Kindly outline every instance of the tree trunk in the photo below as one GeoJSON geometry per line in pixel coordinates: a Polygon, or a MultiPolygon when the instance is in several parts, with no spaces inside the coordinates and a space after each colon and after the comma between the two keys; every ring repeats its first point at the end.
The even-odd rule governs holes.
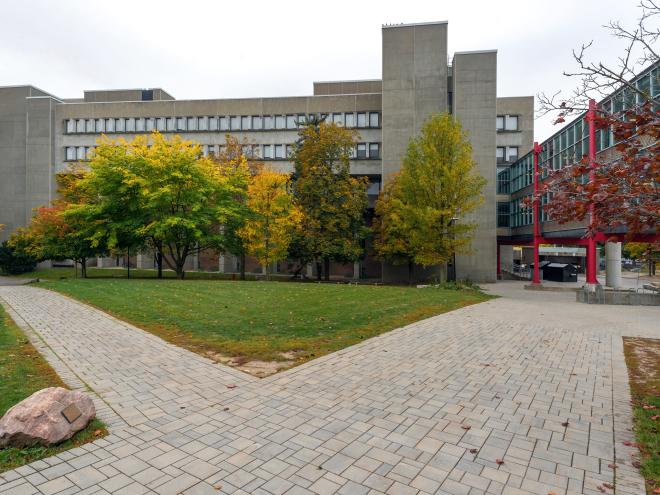
{"type": "Polygon", "coordinates": [[[240,280],[245,280],[245,273],[246,273],[245,269],[246,259],[246,255],[243,251],[240,255],[240,280]]]}
{"type": "Polygon", "coordinates": [[[81,275],[83,279],[87,278],[86,263],[86,258],[82,258],[81,265],[81,275]]]}
{"type": "Polygon", "coordinates": [[[328,258],[324,258],[324,268],[323,266],[324,272],[324,277],[325,281],[329,281],[330,279],[330,259],[328,258]]]}
{"type": "Polygon", "coordinates": [[[157,266],[157,277],[158,279],[162,279],[163,273],[162,275],[163,265],[163,257],[162,253],[159,249],[157,252],[156,258],[157,266]]]}
{"type": "Polygon", "coordinates": [[[271,267],[269,263],[268,263],[264,265],[266,276],[266,280],[269,281],[271,280],[271,267]]]}
{"type": "Polygon", "coordinates": [[[409,260],[408,263],[408,284],[411,285],[413,284],[414,264],[412,260],[409,260]]]}
{"type": "Polygon", "coordinates": [[[182,280],[183,280],[185,276],[185,272],[183,266],[184,265],[178,265],[177,263],[176,269],[176,273],[177,279],[182,280]]]}

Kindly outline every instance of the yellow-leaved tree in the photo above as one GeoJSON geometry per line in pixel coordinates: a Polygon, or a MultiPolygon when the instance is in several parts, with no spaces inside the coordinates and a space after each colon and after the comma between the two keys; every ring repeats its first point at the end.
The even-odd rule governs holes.
{"type": "Polygon", "coordinates": [[[295,231],[302,221],[302,212],[294,205],[292,197],[288,189],[289,175],[269,168],[265,168],[252,178],[248,188],[248,197],[247,204],[249,212],[247,219],[238,232],[244,243],[249,255],[256,257],[261,265],[265,267],[267,280],[270,280],[272,263],[287,258],[288,249],[295,231]]]}
{"type": "Polygon", "coordinates": [[[476,172],[471,145],[460,124],[453,116],[445,113],[432,116],[427,120],[418,136],[410,140],[400,173],[390,178],[376,205],[377,218],[374,225],[374,248],[378,256],[395,264],[408,263],[410,279],[414,263],[427,267],[438,264],[442,269],[455,253],[469,253],[476,224],[468,220],[468,214],[484,201],[481,191],[487,181],[476,172]]]}

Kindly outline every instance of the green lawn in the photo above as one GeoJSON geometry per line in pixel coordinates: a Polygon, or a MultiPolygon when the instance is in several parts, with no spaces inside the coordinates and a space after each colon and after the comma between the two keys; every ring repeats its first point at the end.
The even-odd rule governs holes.
{"type": "MultiPolygon", "coordinates": [[[[9,408],[40,389],[53,386],[65,386],[55,372],[33,347],[19,328],[13,323],[0,306],[0,416],[4,415],[9,408]]],[[[0,472],[43,458],[85,443],[106,434],[106,430],[101,422],[97,420],[93,420],[88,427],[77,434],[71,439],[53,447],[6,448],[0,450],[0,472]]]]}
{"type": "Polygon", "coordinates": [[[160,336],[173,343],[203,354],[209,351],[239,357],[244,360],[284,360],[282,353],[295,353],[295,362],[302,362],[326,354],[420,319],[486,300],[490,297],[473,289],[449,289],[309,283],[177,280],[67,279],[41,282],[42,287],[55,290],[95,306],[160,336]]]}
{"type": "MultiPolygon", "coordinates": [[[[38,278],[42,280],[57,280],[67,278],[76,278],[75,268],[61,267],[51,268],[40,269],[18,275],[15,277],[33,279],[38,278]]],[[[127,270],[124,268],[103,268],[87,267],[87,278],[106,279],[110,278],[127,279],[127,270]]],[[[235,275],[216,272],[205,272],[187,271],[185,275],[185,279],[196,280],[229,280],[239,276],[235,275]]],[[[131,268],[130,273],[131,279],[153,279],[157,278],[157,270],[137,269],[131,268]]],[[[176,275],[174,271],[165,269],[163,271],[163,277],[167,279],[175,279],[176,275]]],[[[255,280],[255,274],[245,274],[248,280],[255,280]]],[[[279,275],[280,279],[288,279],[289,276],[279,275]]],[[[80,277],[80,271],[78,268],[78,277],[80,277]]]]}
{"type": "Polygon", "coordinates": [[[624,337],[624,351],[629,373],[634,421],[634,428],[638,445],[640,450],[639,467],[642,475],[647,482],[647,494],[657,493],[655,489],[660,489],[660,340],[628,337],[624,337]]]}

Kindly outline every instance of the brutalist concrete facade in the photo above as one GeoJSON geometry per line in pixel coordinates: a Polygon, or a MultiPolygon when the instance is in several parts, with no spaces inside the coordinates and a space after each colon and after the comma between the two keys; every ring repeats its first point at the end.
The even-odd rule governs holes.
{"type": "MultiPolygon", "coordinates": [[[[418,133],[427,118],[434,113],[450,111],[461,121],[471,141],[479,172],[487,179],[484,205],[470,217],[478,226],[471,254],[457,257],[457,278],[492,282],[496,277],[495,179],[496,170],[497,56],[495,51],[456,53],[449,65],[447,47],[448,26],[446,22],[407,25],[383,25],[382,80],[314,82],[313,95],[296,97],[201,100],[178,100],[160,88],[85,91],[83,99],[61,99],[31,86],[0,88],[0,223],[7,225],[0,237],[4,241],[13,230],[28,223],[33,208],[50,203],[55,195],[55,174],[66,169],[69,162],[82,161],[101,135],[130,138],[154,130],[178,135],[202,143],[205,153],[219,152],[228,132],[247,144],[247,152],[279,169],[292,170],[286,153],[297,137],[297,123],[302,117],[315,114],[358,130],[360,137],[351,165],[351,173],[370,178],[371,205],[389,174],[399,169],[409,140],[418,133]]],[[[384,276],[389,281],[408,276],[386,265],[381,273],[379,264],[367,259],[354,273],[371,278],[384,276]]],[[[233,272],[236,260],[221,255],[215,267],[233,272]]],[[[428,276],[433,272],[419,270],[420,277],[428,276]]]]}

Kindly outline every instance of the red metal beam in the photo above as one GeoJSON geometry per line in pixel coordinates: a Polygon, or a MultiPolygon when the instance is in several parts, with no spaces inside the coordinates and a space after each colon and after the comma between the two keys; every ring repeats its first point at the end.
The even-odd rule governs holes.
{"type": "Polygon", "coordinates": [[[540,284],[539,263],[539,248],[541,236],[540,232],[539,205],[539,199],[538,195],[539,191],[539,154],[541,153],[542,149],[538,142],[534,142],[533,153],[533,222],[533,254],[534,262],[532,278],[532,284],[540,284]]]}
{"type": "MultiPolygon", "coordinates": [[[[589,102],[589,109],[586,115],[586,120],[589,127],[589,163],[590,165],[589,180],[592,183],[595,177],[596,155],[596,131],[595,127],[596,111],[596,102],[592,98],[589,102]]],[[[587,248],[586,277],[586,284],[598,285],[597,274],[597,242],[592,232],[588,237],[587,248]]],[[[589,218],[590,226],[593,226],[595,219],[595,211],[592,203],[589,208],[589,218]]]]}

